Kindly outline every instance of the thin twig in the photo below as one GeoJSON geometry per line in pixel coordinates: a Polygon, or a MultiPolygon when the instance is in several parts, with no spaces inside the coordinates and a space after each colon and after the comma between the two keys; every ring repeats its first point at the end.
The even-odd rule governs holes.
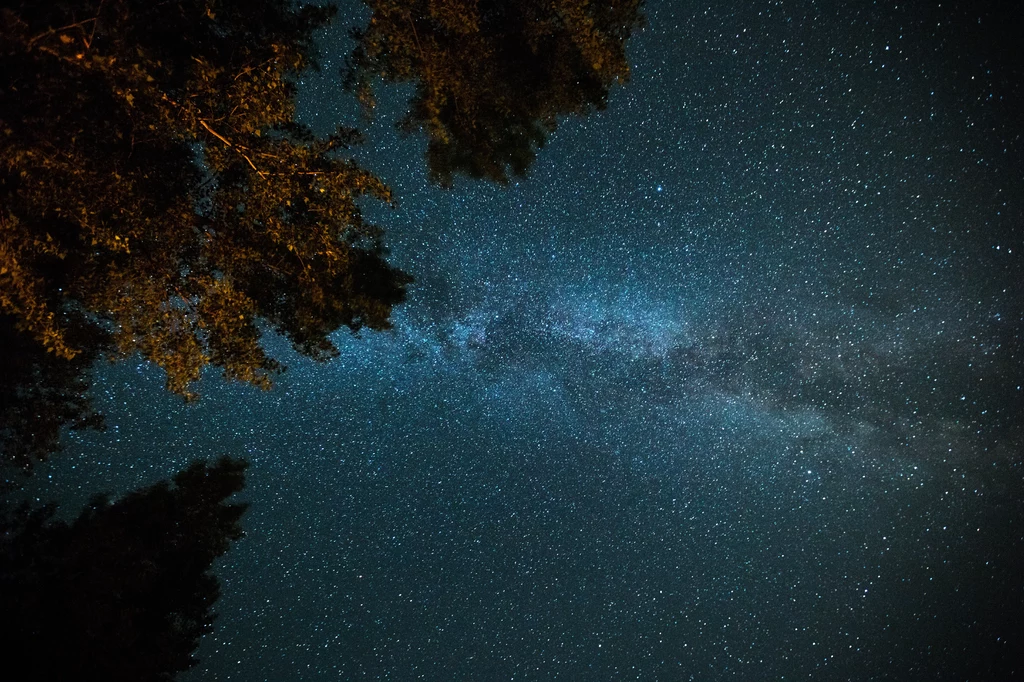
{"type": "Polygon", "coordinates": [[[249,157],[237,146],[211,128],[204,119],[199,119],[199,123],[209,132],[215,137],[221,141],[227,146],[235,150],[251,167],[260,177],[266,177],[266,173],[260,171],[249,157]]]}
{"type": "Polygon", "coordinates": [[[199,119],[200,124],[209,132],[215,137],[221,141],[227,146],[233,148],[235,147],[231,142],[211,128],[206,122],[205,120],[199,119]]]}
{"type": "Polygon", "coordinates": [[[97,8],[97,15],[93,21],[93,25],[88,39],[83,39],[84,42],[87,49],[91,49],[91,44],[94,38],[97,26],[98,26],[98,19],[103,7],[105,0],[101,0],[97,8]]]}
{"type": "MultiPolygon", "coordinates": [[[[52,28],[36,36],[28,41],[27,46],[30,49],[36,42],[53,34],[59,32],[72,28],[81,27],[90,22],[97,22],[99,17],[98,16],[57,28],[52,28]]],[[[95,26],[94,24],[93,33],[95,30],[95,26]]]]}

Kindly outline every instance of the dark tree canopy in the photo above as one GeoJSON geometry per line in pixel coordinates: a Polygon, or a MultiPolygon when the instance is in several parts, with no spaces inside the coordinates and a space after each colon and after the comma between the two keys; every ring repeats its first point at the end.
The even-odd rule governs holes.
{"type": "MultiPolygon", "coordinates": [[[[322,361],[338,353],[329,336],[340,328],[385,330],[411,279],[386,263],[381,231],[362,217],[361,201],[393,202],[389,188],[345,154],[360,137],[351,128],[320,138],[295,120],[295,78],[315,66],[312,35],[333,16],[335,10],[281,0],[15,0],[0,7],[0,336],[5,356],[0,364],[0,460],[26,466],[57,446],[61,427],[97,425],[87,401],[88,369],[99,356],[117,360],[137,353],[164,369],[169,389],[189,398],[204,366],[220,367],[225,377],[267,387],[279,364],[265,353],[260,335],[269,330],[286,336],[301,353],[322,361]]],[[[367,0],[374,13],[350,60],[349,83],[369,103],[372,78],[414,82],[418,90],[404,125],[428,133],[428,166],[433,179],[448,185],[456,172],[501,182],[526,170],[560,116],[603,108],[610,86],[629,77],[623,44],[640,22],[639,1],[533,0],[367,0]]]]}
{"type": "Polygon", "coordinates": [[[383,262],[379,230],[363,220],[358,203],[362,197],[391,202],[387,186],[340,153],[358,137],[351,129],[320,139],[295,121],[293,76],[311,65],[311,33],[328,20],[332,12],[312,6],[297,10],[288,0],[77,0],[73,2],[26,2],[0,9],[0,313],[57,357],[68,359],[88,350],[75,341],[88,336],[72,328],[84,324],[109,333],[110,351],[121,356],[138,352],[165,369],[169,389],[186,395],[206,364],[218,365],[227,377],[265,386],[277,365],[260,346],[261,329],[269,327],[287,336],[301,352],[322,359],[336,352],[327,336],[340,327],[387,329],[392,306],[402,300],[408,278],[383,262]]]}
{"type": "MultiPolygon", "coordinates": [[[[59,448],[59,436],[62,428],[103,428],[103,419],[92,407],[88,394],[90,369],[100,349],[108,343],[106,335],[95,327],[81,322],[68,325],[68,338],[75,347],[81,349],[72,359],[66,359],[48,351],[26,332],[17,330],[17,320],[0,314],[0,454],[0,471],[4,471],[6,463],[28,471],[35,461],[44,459],[59,448]]],[[[4,479],[0,476],[0,491],[4,486],[4,479]]]]}
{"type": "Polygon", "coordinates": [[[175,477],[173,487],[164,481],[112,503],[103,497],[95,498],[72,524],[53,520],[54,507],[31,509],[25,506],[0,516],[0,639],[4,645],[3,678],[12,682],[44,680],[90,680],[142,682],[168,680],[198,663],[193,656],[201,635],[210,631],[220,586],[210,567],[242,534],[239,522],[246,505],[226,503],[229,497],[243,488],[245,461],[223,458],[212,466],[198,461],[175,477]]]}
{"type": "Polygon", "coordinates": [[[624,43],[641,23],[640,0],[363,0],[373,12],[368,28],[354,33],[359,43],[350,61],[346,83],[372,108],[371,82],[377,76],[387,81],[415,83],[416,91],[402,125],[407,131],[423,131],[428,137],[427,162],[432,179],[449,187],[456,173],[501,182],[526,172],[560,117],[605,108],[610,86],[628,80],[629,72],[624,43]]]}

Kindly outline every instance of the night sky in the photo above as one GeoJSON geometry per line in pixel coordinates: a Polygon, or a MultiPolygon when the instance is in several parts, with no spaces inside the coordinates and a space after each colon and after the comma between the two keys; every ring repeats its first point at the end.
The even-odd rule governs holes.
{"type": "Polygon", "coordinates": [[[200,664],[185,680],[546,680],[993,679],[1021,644],[1024,573],[1024,364],[1024,202],[1021,75],[1000,51],[1022,38],[1004,16],[928,3],[749,2],[733,7],[650,0],[647,27],[630,41],[633,81],[614,90],[606,111],[562,123],[527,178],[507,187],[461,180],[451,192],[428,186],[421,138],[403,138],[393,129],[408,90],[384,87],[378,119],[367,125],[338,84],[349,20],[324,37],[324,70],[303,80],[301,116],[323,133],[342,120],[363,127],[368,139],[356,156],[395,189],[400,206],[365,208],[385,228],[393,262],[417,279],[390,332],[336,336],[342,356],[322,366],[297,356],[280,338],[266,341],[290,367],[268,394],[209,375],[192,406],[165,392],[161,372],[136,360],[98,368],[94,393],[110,428],[67,437],[66,451],[35,473],[40,498],[60,498],[68,515],[99,489],[120,493],[170,476],[195,458],[229,454],[249,459],[246,533],[217,567],[223,590],[214,632],[203,640],[200,664]]]}

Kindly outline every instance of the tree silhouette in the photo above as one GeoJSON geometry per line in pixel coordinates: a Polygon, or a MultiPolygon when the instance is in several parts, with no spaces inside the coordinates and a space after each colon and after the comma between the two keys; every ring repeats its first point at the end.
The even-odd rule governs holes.
{"type": "Polygon", "coordinates": [[[512,175],[524,175],[560,117],[605,108],[610,86],[628,80],[629,68],[625,54],[625,42],[642,21],[638,0],[363,0],[373,12],[367,29],[354,32],[358,45],[350,60],[346,81],[369,109],[373,107],[372,78],[414,83],[417,89],[401,126],[408,131],[422,131],[428,136],[427,163],[432,180],[449,187],[456,173],[506,183],[512,175]]]}
{"type": "Polygon", "coordinates": [[[91,680],[144,682],[169,679],[197,663],[193,655],[202,634],[210,631],[219,587],[210,567],[242,534],[239,522],[246,505],[226,503],[227,498],[244,487],[245,461],[223,458],[212,466],[198,461],[174,477],[173,487],[164,481],[112,503],[104,497],[94,498],[74,523],[56,522],[52,505],[32,510],[26,504],[1,516],[0,523],[0,639],[4,644],[3,679],[17,682],[24,680],[91,680]]]}
{"type": "Polygon", "coordinates": [[[70,359],[61,358],[49,352],[25,332],[18,332],[13,318],[0,315],[0,444],[0,466],[11,464],[20,469],[29,470],[35,461],[44,459],[59,448],[60,429],[66,426],[73,429],[102,428],[102,417],[92,409],[88,393],[90,368],[104,342],[103,334],[89,325],[77,324],[70,327],[71,334],[92,334],[99,338],[84,338],[70,337],[75,346],[83,350],[70,359]]]}

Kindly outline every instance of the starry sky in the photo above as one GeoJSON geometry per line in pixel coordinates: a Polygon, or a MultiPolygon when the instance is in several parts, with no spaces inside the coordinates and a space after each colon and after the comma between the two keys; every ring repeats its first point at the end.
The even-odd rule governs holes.
{"type": "Polygon", "coordinates": [[[341,357],[322,365],[300,358],[277,337],[266,341],[290,368],[269,393],[207,376],[192,406],[164,392],[161,373],[136,360],[97,368],[94,393],[109,430],[68,436],[66,451],[36,472],[37,496],[59,498],[71,514],[96,490],[123,492],[170,476],[195,458],[229,454],[249,459],[246,533],[217,567],[223,590],[214,631],[201,643],[201,663],[185,680],[521,680],[994,679],[1020,644],[1024,603],[1024,368],[1024,181],[1021,72],[1003,57],[1021,28],[987,6],[793,1],[718,4],[649,0],[646,28],[629,43],[632,82],[613,91],[607,110],[561,124],[527,177],[505,188],[464,180],[447,192],[427,184],[422,140],[394,132],[408,89],[385,88],[376,120],[363,123],[337,79],[353,15],[323,36],[323,71],[302,80],[301,117],[322,133],[344,121],[362,126],[368,141],[355,154],[397,191],[399,208],[364,207],[385,228],[392,261],[417,279],[390,332],[337,336],[341,357]]]}

